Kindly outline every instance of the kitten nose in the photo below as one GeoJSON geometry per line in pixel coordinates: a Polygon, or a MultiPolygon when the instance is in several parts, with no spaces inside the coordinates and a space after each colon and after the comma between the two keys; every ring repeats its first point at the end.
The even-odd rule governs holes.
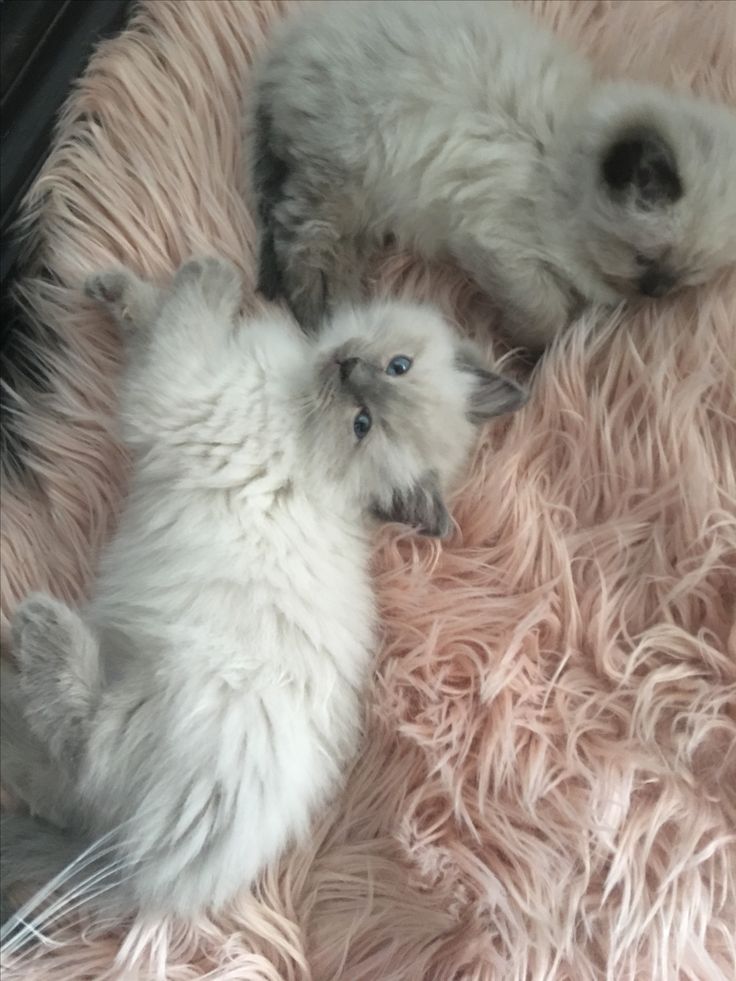
{"type": "Polygon", "coordinates": [[[350,375],[357,364],[359,359],[354,357],[352,358],[348,358],[340,361],[340,377],[342,382],[345,382],[349,379],[350,375]]]}
{"type": "Polygon", "coordinates": [[[675,285],[676,281],[675,276],[665,271],[653,268],[646,271],[639,281],[639,290],[642,295],[649,297],[661,297],[667,294],[675,285]]]}

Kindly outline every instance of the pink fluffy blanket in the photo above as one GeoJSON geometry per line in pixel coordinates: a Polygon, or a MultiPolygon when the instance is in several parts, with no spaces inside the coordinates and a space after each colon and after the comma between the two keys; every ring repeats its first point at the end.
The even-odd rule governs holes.
{"type": "MultiPolygon", "coordinates": [[[[367,702],[368,734],[344,793],[318,822],[310,842],[288,854],[223,916],[185,928],[174,923],[127,927],[100,941],[86,937],[82,917],[55,934],[59,946],[39,944],[4,962],[4,978],[26,981],[119,978],[401,981],[735,978],[736,966],[736,281],[733,276],[592,331],[581,322],[537,365],[532,401],[521,414],[488,429],[454,507],[458,530],[444,547],[385,532],[375,554],[385,632],[367,702]]],[[[239,263],[252,286],[255,232],[242,197],[241,111],[250,61],[287,5],[271,2],[158,0],[142,4],[127,32],[101,46],[65,108],[50,158],[26,203],[30,254],[21,296],[37,327],[30,343],[47,385],[11,384],[17,455],[24,469],[4,482],[2,534],[2,625],[27,590],[42,587],[73,601],[85,591],[124,487],[124,461],[109,432],[115,409],[116,342],[111,327],[78,292],[86,272],[119,260],[150,276],[164,276],[189,253],[215,250],[239,263]]],[[[730,2],[542,2],[532,11],[593,56],[601,71],[663,81],[736,103],[736,6],[730,2]]],[[[493,342],[484,302],[450,269],[426,269],[405,256],[389,255],[375,271],[376,289],[434,298],[458,323],[493,342]]]]}

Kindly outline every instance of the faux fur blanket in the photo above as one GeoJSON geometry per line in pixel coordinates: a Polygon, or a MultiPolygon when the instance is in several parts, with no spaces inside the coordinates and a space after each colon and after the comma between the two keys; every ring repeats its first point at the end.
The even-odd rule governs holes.
{"type": "MultiPolygon", "coordinates": [[[[107,978],[248,981],[493,981],[694,978],[733,981],[736,971],[736,279],[731,277],[622,318],[597,333],[581,322],[537,365],[529,407],[488,430],[454,508],[459,529],[445,546],[384,533],[375,560],[386,633],[367,700],[368,733],[345,792],[318,823],[310,843],[290,853],[224,915],[189,928],[159,923],[92,941],[76,913],[65,928],[48,927],[60,945],[38,944],[3,962],[5,981],[80,981],[107,978]]],[[[50,158],[27,200],[28,264],[20,295],[36,327],[16,349],[5,394],[1,596],[4,640],[12,607],[29,589],[44,588],[74,602],[84,593],[125,485],[124,458],[111,437],[118,349],[112,326],[82,298],[79,285],[88,271],[121,260],[147,276],[165,276],[188,253],[216,250],[238,263],[253,284],[255,231],[242,198],[241,104],[247,95],[249,63],[288,4],[226,0],[149,0],[123,35],[102,45],[66,105],[50,158]]],[[[736,3],[715,1],[540,0],[533,12],[592,55],[602,72],[662,81],[736,103],[736,3]]],[[[466,329],[492,340],[493,330],[482,299],[452,269],[430,269],[394,253],[376,269],[376,289],[434,298],[466,329]]]]}

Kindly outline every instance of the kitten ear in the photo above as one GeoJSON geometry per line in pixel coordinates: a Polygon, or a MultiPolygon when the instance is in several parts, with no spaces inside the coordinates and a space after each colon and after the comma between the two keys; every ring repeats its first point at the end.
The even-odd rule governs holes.
{"type": "Polygon", "coordinates": [[[467,414],[472,423],[480,424],[496,416],[515,411],[525,404],[528,399],[528,392],[512,380],[489,370],[483,364],[480,353],[472,345],[463,345],[456,355],[456,364],[460,370],[472,375],[474,382],[469,399],[467,414]]]}
{"type": "Polygon", "coordinates": [[[410,487],[394,490],[390,502],[377,504],[374,509],[375,514],[381,521],[402,523],[414,528],[421,534],[428,537],[441,538],[446,537],[451,528],[451,518],[443,501],[436,472],[429,472],[410,487]]]}
{"type": "Polygon", "coordinates": [[[684,194],[673,150],[658,133],[650,129],[642,129],[619,137],[607,150],[602,163],[602,173],[607,186],[614,192],[619,194],[633,187],[638,199],[645,205],[668,204],[676,201],[684,194]]]}

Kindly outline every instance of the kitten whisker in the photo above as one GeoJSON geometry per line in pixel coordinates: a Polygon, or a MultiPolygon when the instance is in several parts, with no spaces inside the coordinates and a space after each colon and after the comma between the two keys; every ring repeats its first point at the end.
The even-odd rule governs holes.
{"type": "MultiPolygon", "coordinates": [[[[137,863],[130,863],[122,859],[104,866],[62,895],[53,903],[32,920],[27,919],[27,915],[22,918],[23,927],[2,946],[3,953],[11,955],[25,945],[34,936],[43,937],[44,942],[49,941],[54,942],[50,935],[42,932],[83,907],[96,901],[99,897],[112,890],[116,890],[120,885],[135,878],[134,872],[128,875],[119,876],[126,869],[137,869],[137,863]],[[114,876],[114,880],[97,891],[92,888],[114,876]]],[[[20,919],[19,914],[14,917],[20,919]]]]}
{"type": "MultiPolygon", "coordinates": [[[[20,920],[30,931],[45,921],[45,917],[57,908],[59,900],[55,900],[50,907],[43,908],[36,919],[28,919],[47,900],[64,887],[68,881],[105,857],[137,843],[134,838],[128,838],[109,844],[111,839],[135,820],[132,816],[98,838],[77,857],[27,900],[0,929],[0,950],[11,953],[13,949],[14,931],[18,928],[20,920]]],[[[121,869],[125,868],[126,864],[134,866],[138,863],[123,859],[103,867],[103,871],[117,866],[121,869]]],[[[82,888],[102,870],[97,870],[88,879],[76,884],[71,892],[82,888]]],[[[151,805],[145,810],[151,813],[155,810],[155,806],[151,805]]],[[[70,893],[62,893],[61,899],[68,897],[70,893]]]]}

